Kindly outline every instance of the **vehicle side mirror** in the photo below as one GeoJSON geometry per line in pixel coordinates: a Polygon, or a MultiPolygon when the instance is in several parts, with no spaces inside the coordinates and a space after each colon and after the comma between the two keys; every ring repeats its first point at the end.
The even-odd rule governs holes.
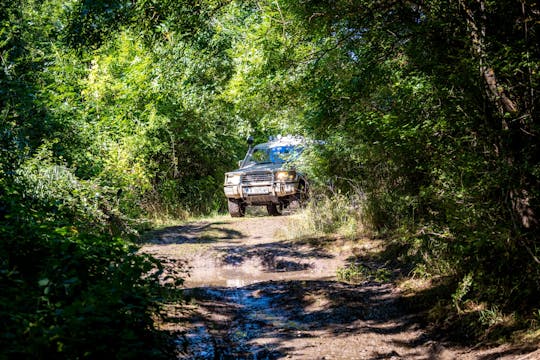
{"type": "Polygon", "coordinates": [[[238,168],[240,168],[242,166],[243,160],[239,160],[238,163],[238,168]]]}
{"type": "Polygon", "coordinates": [[[247,140],[248,145],[249,145],[251,146],[254,142],[254,140],[252,136],[249,136],[247,140]]]}

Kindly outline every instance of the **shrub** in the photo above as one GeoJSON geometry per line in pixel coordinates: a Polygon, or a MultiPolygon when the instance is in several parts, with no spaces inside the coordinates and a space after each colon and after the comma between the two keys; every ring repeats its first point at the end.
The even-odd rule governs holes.
{"type": "Polygon", "coordinates": [[[154,328],[153,317],[160,313],[159,300],[160,291],[158,277],[160,265],[157,260],[137,253],[137,248],[119,236],[128,234],[130,228],[122,216],[103,195],[104,190],[95,184],[78,179],[69,168],[62,164],[57,164],[44,152],[23,163],[13,176],[2,180],[0,227],[0,320],[3,332],[0,336],[0,358],[51,358],[64,359],[110,357],[129,359],[142,358],[170,358],[172,346],[154,328]]]}

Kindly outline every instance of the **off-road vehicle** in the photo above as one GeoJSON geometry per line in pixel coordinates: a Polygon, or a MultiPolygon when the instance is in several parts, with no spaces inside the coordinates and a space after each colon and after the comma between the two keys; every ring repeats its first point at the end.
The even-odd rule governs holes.
{"type": "Polygon", "coordinates": [[[268,142],[252,146],[253,142],[252,138],[248,139],[249,148],[245,157],[239,164],[239,169],[229,172],[225,174],[224,191],[228,201],[228,209],[231,217],[243,217],[247,206],[266,206],[269,215],[275,216],[280,215],[285,208],[299,207],[305,200],[307,196],[308,184],[303,174],[296,170],[295,163],[307,144],[304,138],[296,136],[279,137],[271,138],[268,142]]]}

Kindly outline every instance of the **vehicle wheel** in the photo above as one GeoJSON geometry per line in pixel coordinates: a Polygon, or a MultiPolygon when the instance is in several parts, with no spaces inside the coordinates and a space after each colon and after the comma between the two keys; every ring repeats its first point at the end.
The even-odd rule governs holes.
{"type": "Polygon", "coordinates": [[[245,204],[238,200],[230,199],[228,199],[228,210],[231,217],[243,217],[245,216],[245,212],[246,206],[245,204]]]}
{"type": "Polygon", "coordinates": [[[306,206],[309,196],[307,187],[304,183],[300,183],[298,188],[298,192],[296,197],[292,200],[291,199],[289,207],[292,209],[298,209],[303,208],[306,206]]]}
{"type": "Polygon", "coordinates": [[[273,216],[277,216],[281,215],[282,210],[281,205],[271,204],[267,205],[266,204],[268,215],[273,216]]]}

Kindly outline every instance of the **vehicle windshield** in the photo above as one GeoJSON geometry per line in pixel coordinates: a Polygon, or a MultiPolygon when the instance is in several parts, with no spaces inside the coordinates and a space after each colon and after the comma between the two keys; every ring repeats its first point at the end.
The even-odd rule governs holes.
{"type": "Polygon", "coordinates": [[[251,154],[249,158],[247,163],[251,163],[254,162],[258,164],[267,163],[271,163],[280,164],[291,161],[297,158],[302,151],[302,147],[290,145],[283,145],[285,146],[263,147],[256,147],[251,154]]]}

